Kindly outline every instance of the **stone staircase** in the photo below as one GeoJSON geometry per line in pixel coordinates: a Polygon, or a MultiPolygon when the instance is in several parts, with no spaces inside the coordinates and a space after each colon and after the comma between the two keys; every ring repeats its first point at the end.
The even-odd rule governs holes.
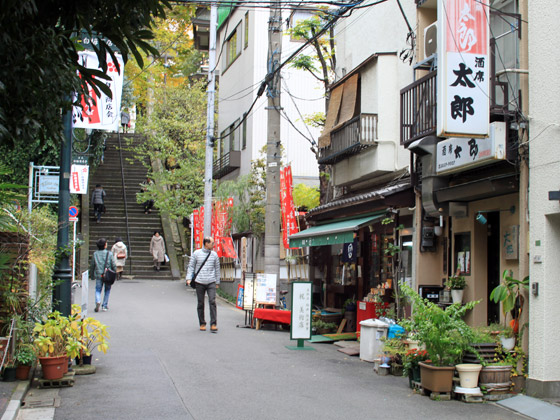
{"type": "Polygon", "coordinates": [[[121,173],[121,162],[118,145],[118,134],[112,134],[107,138],[104,162],[90,178],[89,190],[91,199],[91,193],[97,184],[101,184],[107,194],[105,202],[107,212],[102,215],[100,224],[95,223],[92,205],[90,209],[89,252],[90,257],[97,248],[96,241],[101,237],[107,238],[109,250],[112,246],[116,237],[121,237],[128,248],[129,257],[126,262],[124,276],[131,276],[135,279],[160,279],[171,280],[171,275],[168,264],[162,267],[161,271],[157,272],[153,269],[153,261],[149,250],[151,238],[155,229],[163,233],[159,212],[154,208],[150,214],[144,215],[142,204],[137,204],[136,195],[140,190],[140,184],[146,180],[147,169],[141,162],[136,159],[131,151],[135,145],[143,141],[143,136],[133,134],[121,133],[122,156],[129,223],[130,238],[127,238],[125,209],[121,173]]]}

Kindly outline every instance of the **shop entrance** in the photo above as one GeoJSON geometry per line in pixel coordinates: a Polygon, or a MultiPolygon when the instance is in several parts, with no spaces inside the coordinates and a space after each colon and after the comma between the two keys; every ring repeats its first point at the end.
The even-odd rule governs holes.
{"type": "Polygon", "coordinates": [[[500,284],[501,279],[500,266],[500,221],[499,212],[490,212],[486,214],[487,222],[487,289],[488,303],[487,320],[488,324],[500,322],[500,308],[499,303],[495,303],[489,299],[489,297],[493,289],[500,284]]]}

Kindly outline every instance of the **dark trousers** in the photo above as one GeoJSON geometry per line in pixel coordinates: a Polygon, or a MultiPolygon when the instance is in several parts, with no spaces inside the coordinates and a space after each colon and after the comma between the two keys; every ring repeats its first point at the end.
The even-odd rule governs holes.
{"type": "Polygon", "coordinates": [[[210,313],[210,321],[211,325],[217,325],[216,292],[216,284],[215,282],[208,284],[203,284],[196,282],[196,291],[198,303],[197,309],[198,313],[199,323],[201,325],[205,325],[205,295],[207,292],[209,301],[210,313]]]}
{"type": "Polygon", "coordinates": [[[98,222],[101,218],[101,215],[103,211],[104,207],[104,204],[94,204],[94,214],[98,222]]]}

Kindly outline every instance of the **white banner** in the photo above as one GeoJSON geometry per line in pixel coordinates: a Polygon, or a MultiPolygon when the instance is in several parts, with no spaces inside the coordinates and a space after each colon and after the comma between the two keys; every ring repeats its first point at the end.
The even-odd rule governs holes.
{"type": "Polygon", "coordinates": [[[468,136],[483,137],[488,135],[489,123],[489,82],[490,78],[489,47],[489,29],[487,0],[439,0],[438,7],[438,99],[437,135],[441,137],[460,136],[468,136]]]}
{"type": "Polygon", "coordinates": [[[73,164],[71,167],[70,193],[75,194],[87,194],[88,183],[89,167],[88,165],[77,165],[73,164]]]}
{"type": "MultiPolygon", "coordinates": [[[[73,128],[85,128],[109,131],[118,131],[120,120],[120,112],[122,93],[124,74],[124,63],[120,54],[115,54],[119,64],[120,74],[109,54],[107,57],[107,75],[112,79],[109,81],[100,80],[111,89],[112,95],[112,99],[102,93],[100,97],[95,94],[92,88],[88,85],[90,98],[81,97],[81,102],[82,107],[73,107],[73,128]]],[[[97,55],[92,51],[83,51],[79,53],[80,64],[90,69],[100,69],[97,55]]]]}

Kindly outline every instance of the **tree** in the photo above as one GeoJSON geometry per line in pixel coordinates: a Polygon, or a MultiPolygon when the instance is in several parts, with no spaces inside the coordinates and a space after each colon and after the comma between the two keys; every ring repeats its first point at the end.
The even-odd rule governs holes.
{"type": "Polygon", "coordinates": [[[61,113],[70,110],[72,92],[87,93],[87,83],[97,90],[108,91],[102,82],[104,75],[102,71],[86,69],[78,63],[78,31],[84,29],[91,34],[103,34],[103,38],[95,48],[103,68],[106,69],[106,57],[113,54],[108,44],[108,40],[118,47],[125,61],[132,54],[142,67],[143,61],[140,51],[156,54],[157,50],[147,42],[152,38],[153,17],[164,17],[166,8],[170,7],[167,0],[100,0],[93,2],[69,2],[62,0],[3,0],[0,18],[0,32],[2,39],[0,46],[0,95],[0,143],[12,145],[31,144],[38,140],[42,147],[49,141],[59,142],[62,137],[62,123],[61,113]]]}

